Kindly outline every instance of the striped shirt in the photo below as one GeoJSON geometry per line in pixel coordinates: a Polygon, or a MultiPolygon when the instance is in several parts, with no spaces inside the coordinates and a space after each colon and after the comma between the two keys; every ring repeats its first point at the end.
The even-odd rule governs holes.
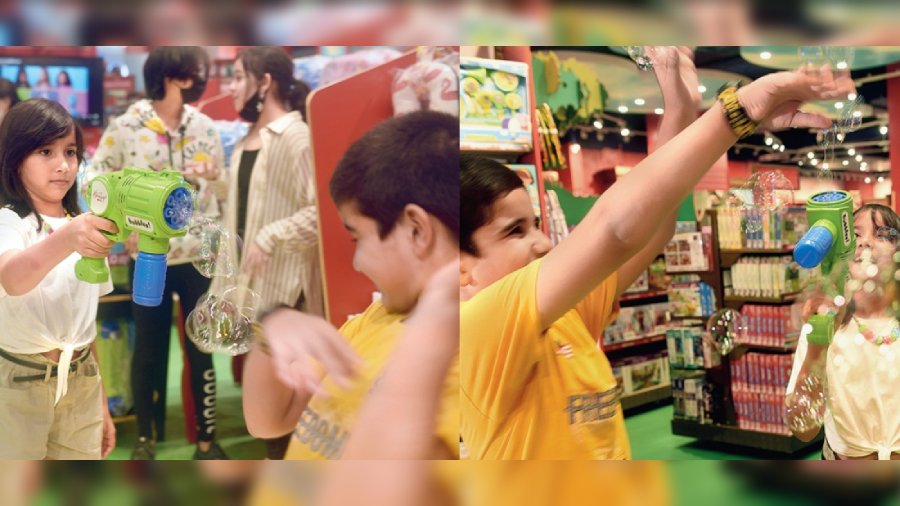
{"type": "MultiPolygon", "coordinates": [[[[260,309],[277,304],[295,305],[302,293],[305,299],[307,312],[324,316],[323,294],[318,245],[318,213],[314,172],[310,144],[309,129],[298,111],[294,111],[268,124],[259,131],[262,145],[252,170],[246,206],[245,245],[253,243],[271,256],[265,273],[250,280],[240,275],[238,282],[256,291],[262,297],[260,309]]],[[[232,157],[225,222],[228,231],[235,233],[237,227],[238,191],[238,165],[243,152],[243,141],[236,146],[232,157]]]]}

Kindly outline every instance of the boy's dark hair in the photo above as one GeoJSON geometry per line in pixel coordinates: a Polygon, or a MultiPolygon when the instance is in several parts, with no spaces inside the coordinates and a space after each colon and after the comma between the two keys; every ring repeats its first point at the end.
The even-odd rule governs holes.
{"type": "Polygon", "coordinates": [[[0,99],[9,98],[10,100],[10,107],[13,107],[21,101],[18,95],[16,87],[14,83],[4,78],[0,78],[0,99]]]}
{"type": "MultiPolygon", "coordinates": [[[[32,213],[36,215],[39,231],[42,226],[42,220],[24,186],[20,174],[20,169],[25,159],[37,149],[65,136],[74,130],[76,145],[76,154],[79,166],[83,159],[84,147],[82,131],[63,106],[54,101],[38,98],[24,101],[11,108],[0,127],[0,204],[10,208],[23,218],[32,213]]],[[[62,203],[65,210],[72,216],[80,213],[77,200],[77,184],[73,184],[64,197],[62,203]]]]}
{"type": "Polygon", "coordinates": [[[157,46],[152,49],[143,67],[143,73],[147,97],[153,100],[162,100],[165,96],[165,79],[191,79],[206,81],[208,77],[209,67],[209,56],[203,49],[197,46],[157,46]]]}
{"type": "Polygon", "coordinates": [[[462,154],[460,161],[460,221],[461,225],[460,246],[461,251],[477,256],[479,254],[473,240],[473,235],[476,230],[490,221],[491,217],[491,208],[494,202],[516,189],[525,188],[522,180],[516,173],[501,163],[491,159],[471,154],[462,154]]]}
{"type": "Polygon", "coordinates": [[[276,97],[288,105],[289,110],[297,110],[306,119],[306,99],[311,90],[306,83],[293,77],[293,63],[288,55],[283,49],[274,47],[253,47],[242,50],[237,57],[243,64],[246,73],[253,76],[258,81],[262,79],[266,73],[270,74],[275,87],[276,97]]]}
{"type": "Polygon", "coordinates": [[[355,203],[360,213],[375,220],[378,226],[379,236],[383,238],[390,234],[406,205],[414,203],[436,217],[457,236],[459,232],[459,189],[458,180],[459,140],[459,124],[457,118],[447,114],[429,111],[418,111],[385,121],[377,125],[350,146],[338,164],[330,182],[330,193],[335,204],[355,203]]]}

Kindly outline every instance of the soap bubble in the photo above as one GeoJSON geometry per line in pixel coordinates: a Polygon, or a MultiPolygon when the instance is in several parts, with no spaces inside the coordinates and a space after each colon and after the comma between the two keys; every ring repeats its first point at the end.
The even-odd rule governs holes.
{"type": "Polygon", "coordinates": [[[707,335],[716,349],[723,355],[726,355],[732,351],[737,343],[745,342],[747,334],[747,325],[741,313],[736,310],[729,308],[725,308],[715,312],[709,319],[707,323],[707,335]]]}
{"type": "Polygon", "coordinates": [[[255,291],[242,286],[233,286],[221,294],[208,294],[201,298],[196,307],[187,318],[185,328],[187,334],[200,350],[209,353],[217,352],[238,355],[248,352],[255,334],[254,323],[261,299],[255,291]]]}
{"type": "Polygon", "coordinates": [[[648,71],[653,70],[653,59],[656,49],[652,46],[623,46],[629,56],[637,65],[639,70],[644,71],[648,71]]]}
{"type": "Polygon", "coordinates": [[[811,373],[799,380],[792,395],[788,397],[784,412],[784,420],[791,430],[797,433],[802,433],[821,427],[823,422],[826,403],[825,383],[818,373],[811,373]]]}
{"type": "Polygon", "coordinates": [[[779,171],[764,171],[755,173],[740,189],[730,191],[725,203],[726,207],[742,209],[742,227],[746,233],[755,233],[762,229],[765,221],[769,220],[772,214],[783,211],[792,204],[794,199],[792,183],[779,171]]]}
{"type": "Polygon", "coordinates": [[[210,278],[219,276],[230,277],[236,274],[238,267],[238,259],[242,246],[242,242],[239,236],[228,231],[220,224],[214,220],[204,217],[192,221],[188,232],[199,240],[199,247],[194,255],[193,266],[204,276],[210,278]]]}

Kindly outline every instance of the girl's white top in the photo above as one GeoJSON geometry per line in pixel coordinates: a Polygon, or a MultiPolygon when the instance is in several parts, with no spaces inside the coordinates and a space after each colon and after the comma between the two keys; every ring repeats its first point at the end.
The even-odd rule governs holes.
{"type": "MultiPolygon", "coordinates": [[[[836,453],[849,457],[861,457],[877,453],[880,460],[889,460],[892,453],[900,453],[900,390],[897,386],[900,375],[900,341],[889,344],[877,345],[867,340],[861,333],[855,321],[851,319],[848,323],[836,331],[834,339],[828,350],[826,367],[827,383],[827,398],[824,425],[827,442],[836,453]]],[[[897,324],[897,318],[857,318],[862,324],[868,327],[878,336],[888,336],[897,324]]],[[[788,393],[793,392],[808,345],[805,335],[801,336],[796,353],[792,373],[788,387],[788,393]]]]}
{"type": "MultiPolygon", "coordinates": [[[[0,349],[17,354],[36,354],[58,349],[62,351],[59,361],[56,402],[66,393],[68,372],[74,351],[93,342],[97,334],[96,320],[99,297],[112,291],[111,280],[101,284],[93,284],[80,281],[75,277],[75,263],[82,257],[74,252],[50,271],[35,288],[21,296],[9,296],[0,283],[0,349]]],[[[24,250],[49,236],[49,232],[37,230],[37,218],[32,214],[23,219],[10,209],[4,207],[0,212],[0,255],[10,250],[24,250]]],[[[52,218],[41,216],[54,230],[67,224],[68,218],[52,218]]]]}

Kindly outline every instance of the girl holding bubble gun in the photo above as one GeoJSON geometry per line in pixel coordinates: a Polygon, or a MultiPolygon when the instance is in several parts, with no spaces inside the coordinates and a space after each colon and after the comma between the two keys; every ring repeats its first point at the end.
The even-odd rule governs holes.
{"type": "Polygon", "coordinates": [[[900,328],[898,322],[897,268],[899,263],[900,217],[890,208],[876,203],[863,206],[854,213],[851,233],[855,232],[856,249],[846,266],[836,264],[830,269],[833,274],[827,281],[837,280],[838,290],[826,296],[818,292],[804,304],[804,321],[811,322],[802,329],[785,403],[785,418],[793,433],[802,440],[812,440],[824,424],[823,460],[859,459],[900,460],[900,395],[894,386],[900,374],[900,328]],[[830,321],[834,324],[823,329],[821,323],[830,321]]]}
{"type": "Polygon", "coordinates": [[[114,244],[103,233],[116,233],[115,223],[88,213],[80,215],[77,203],[76,174],[84,153],[82,131],[60,104],[44,99],[31,99],[11,108],[0,130],[0,244],[0,320],[4,328],[0,340],[0,459],[97,459],[107,456],[115,446],[115,429],[107,407],[93,343],[97,335],[96,319],[99,296],[112,291],[112,283],[94,284],[77,280],[74,265],[81,257],[105,258],[114,244]]]}

